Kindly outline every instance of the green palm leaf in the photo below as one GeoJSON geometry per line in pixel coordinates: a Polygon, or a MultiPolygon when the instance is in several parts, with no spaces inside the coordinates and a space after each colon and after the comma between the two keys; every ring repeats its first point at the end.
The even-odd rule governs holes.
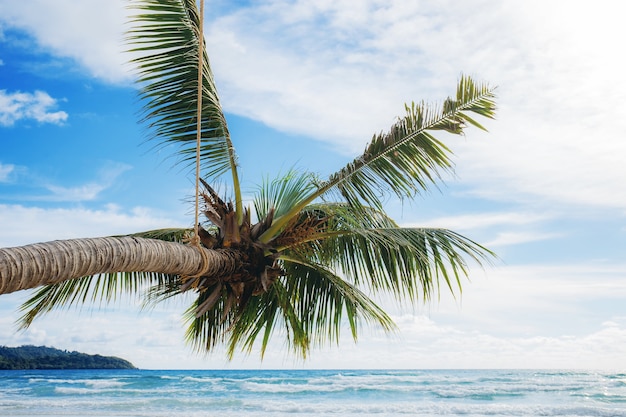
{"type": "Polygon", "coordinates": [[[23,314],[17,321],[20,330],[29,327],[36,318],[55,309],[64,308],[69,308],[73,306],[81,306],[87,304],[94,305],[116,301],[122,294],[137,295],[150,286],[156,286],[161,287],[175,278],[170,275],[158,273],[138,272],[124,272],[120,273],[101,274],[65,281],[57,284],[44,286],[40,288],[26,301],[19,307],[23,314]]]}
{"type": "Polygon", "coordinates": [[[495,105],[492,90],[487,85],[475,83],[471,78],[463,76],[458,83],[456,97],[447,99],[439,111],[425,104],[406,106],[407,115],[393,125],[389,132],[374,137],[361,156],[330,177],[327,182],[321,185],[320,191],[337,190],[349,204],[357,206],[363,205],[381,208],[382,204],[379,196],[384,195],[384,191],[389,190],[401,198],[413,196],[440,177],[440,170],[451,169],[450,150],[430,132],[441,130],[454,134],[461,134],[467,123],[485,129],[467,114],[474,113],[491,119],[495,113],[495,105]]]}
{"type": "Polygon", "coordinates": [[[275,179],[271,181],[267,179],[258,187],[258,193],[255,195],[254,204],[257,215],[260,219],[264,218],[273,210],[273,215],[277,217],[284,215],[295,205],[316,189],[312,174],[308,173],[300,173],[291,168],[285,175],[280,175],[275,179]]]}
{"type": "Polygon", "coordinates": [[[392,126],[388,133],[376,135],[368,145],[363,154],[334,174],[326,181],[318,185],[317,189],[291,208],[289,212],[277,219],[261,238],[262,242],[269,242],[295,217],[308,205],[318,198],[328,194],[335,193],[354,207],[363,209],[367,206],[382,209],[381,196],[385,196],[389,191],[401,198],[411,197],[423,190],[440,178],[442,172],[451,169],[450,150],[434,136],[434,132],[441,130],[454,134],[462,134],[468,123],[484,130],[484,127],[468,115],[472,113],[493,119],[495,112],[494,90],[487,85],[474,82],[470,77],[464,76],[459,81],[455,98],[448,98],[440,109],[436,109],[423,103],[406,106],[407,114],[392,126]]]}
{"type": "Polygon", "coordinates": [[[221,299],[201,315],[197,315],[198,308],[203,304],[210,295],[208,292],[197,299],[187,310],[185,314],[185,319],[187,323],[186,340],[197,352],[208,352],[217,345],[224,343],[228,345],[228,354],[231,359],[243,339],[247,337],[254,340],[260,331],[265,330],[265,336],[263,342],[263,347],[267,345],[276,317],[279,307],[276,303],[277,299],[273,294],[276,290],[273,285],[271,291],[256,297],[252,297],[244,309],[236,313],[226,298],[221,299]]]}
{"type": "MultiPolygon", "coordinates": [[[[132,5],[140,13],[132,19],[133,28],[128,32],[128,41],[132,46],[129,51],[140,56],[131,61],[138,69],[138,81],[142,87],[140,94],[144,104],[143,121],[147,123],[154,139],[158,140],[161,146],[176,144],[183,161],[190,163],[195,160],[197,127],[199,15],[195,0],[143,0],[132,5]]],[[[201,164],[204,178],[214,178],[230,171],[233,179],[238,213],[242,213],[239,181],[237,173],[237,160],[220,102],[206,51],[203,46],[203,86],[201,132],[201,164]]]]}
{"type": "Polygon", "coordinates": [[[407,299],[412,302],[420,298],[428,301],[439,288],[442,280],[453,294],[456,288],[461,291],[460,277],[468,274],[466,258],[470,258],[480,264],[489,252],[482,246],[454,232],[442,229],[404,228],[381,228],[377,229],[354,229],[332,238],[325,239],[317,256],[325,258],[358,284],[366,286],[376,292],[392,292],[398,300],[407,299]]]}
{"type": "Polygon", "coordinates": [[[320,345],[329,342],[338,342],[341,328],[344,324],[343,319],[347,320],[353,339],[357,340],[357,327],[360,320],[379,325],[386,331],[393,330],[395,326],[387,314],[356,286],[341,277],[322,264],[314,263],[309,259],[299,259],[295,257],[282,256],[288,279],[285,285],[292,298],[295,309],[306,333],[312,335],[311,340],[314,344],[320,345]]]}
{"type": "Polygon", "coordinates": [[[358,322],[363,321],[376,323],[388,331],[394,329],[395,325],[385,312],[360,290],[321,265],[312,264],[308,261],[294,258],[283,258],[286,275],[273,284],[269,291],[251,299],[245,307],[236,313],[230,308],[225,315],[225,302],[219,302],[210,310],[198,317],[195,313],[199,304],[203,302],[203,298],[199,298],[188,310],[186,315],[188,323],[187,339],[198,351],[207,351],[219,343],[226,341],[230,358],[238,350],[251,351],[257,339],[261,334],[261,353],[264,353],[277,324],[281,325],[290,349],[305,357],[311,347],[339,341],[340,331],[343,326],[349,326],[353,337],[356,341],[358,322]]]}
{"type": "Polygon", "coordinates": [[[172,242],[182,243],[186,241],[190,236],[193,230],[189,228],[164,228],[162,229],[158,229],[142,232],[135,233],[130,236],[132,236],[155,239],[172,242]]]}
{"type": "Polygon", "coordinates": [[[370,208],[357,209],[347,204],[328,203],[312,205],[306,208],[305,213],[328,219],[324,229],[302,241],[278,249],[288,254],[295,252],[301,256],[340,271],[355,285],[364,286],[375,292],[391,292],[399,299],[414,301],[420,299],[428,300],[439,287],[442,280],[452,292],[456,288],[461,289],[460,277],[467,274],[467,258],[480,265],[494,254],[475,242],[449,230],[433,228],[402,228],[381,211],[370,208]]]}
{"type": "Polygon", "coordinates": [[[197,315],[198,311],[209,298],[217,293],[221,293],[223,289],[220,287],[216,287],[211,290],[200,292],[198,296],[184,314],[184,318],[188,325],[186,333],[186,341],[199,352],[209,352],[216,346],[225,342],[228,335],[229,329],[237,319],[235,309],[231,308],[229,298],[225,297],[220,297],[212,304],[211,308],[205,309],[201,315],[197,315]]]}

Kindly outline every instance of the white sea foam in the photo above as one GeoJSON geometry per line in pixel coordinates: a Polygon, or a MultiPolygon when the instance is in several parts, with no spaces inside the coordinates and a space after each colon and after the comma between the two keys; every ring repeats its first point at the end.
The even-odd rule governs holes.
{"type": "Polygon", "coordinates": [[[128,383],[117,379],[56,379],[34,378],[30,378],[28,381],[29,384],[33,384],[42,383],[57,385],[65,384],[69,384],[74,385],[79,384],[91,386],[95,388],[102,388],[119,387],[123,386],[128,383]]]}
{"type": "Polygon", "coordinates": [[[180,380],[185,381],[215,384],[221,382],[221,378],[203,377],[202,377],[185,376],[180,380]]]}
{"type": "Polygon", "coordinates": [[[462,416],[466,417],[509,416],[610,417],[626,416],[626,375],[620,374],[584,372],[532,371],[202,371],[137,371],[103,372],[39,371],[35,373],[0,373],[0,415],[4,417],[25,416],[79,416],[118,417],[122,416],[145,417],[203,417],[217,415],[221,417],[338,417],[462,416]]]}

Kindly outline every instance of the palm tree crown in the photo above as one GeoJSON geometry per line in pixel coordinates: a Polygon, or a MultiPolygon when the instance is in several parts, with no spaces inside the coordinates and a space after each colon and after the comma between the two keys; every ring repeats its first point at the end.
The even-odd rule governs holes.
{"type": "MultiPolygon", "coordinates": [[[[114,272],[90,275],[41,287],[24,306],[22,325],[27,326],[39,315],[59,306],[79,303],[100,298],[107,300],[119,292],[145,292],[147,302],[156,302],[191,291],[196,295],[186,314],[188,323],[187,338],[198,350],[208,350],[225,343],[231,356],[237,349],[250,350],[259,339],[262,355],[274,331],[282,331],[293,351],[305,356],[314,345],[338,341],[341,328],[347,326],[356,341],[359,323],[370,322],[392,331],[394,322],[369,296],[389,292],[398,300],[412,303],[430,299],[442,283],[454,292],[467,272],[467,260],[484,261],[493,254],[486,248],[450,230],[401,227],[384,212],[383,197],[391,194],[401,198],[412,198],[438,180],[451,166],[449,149],[434,135],[439,131],[460,135],[469,124],[483,129],[473,115],[494,118],[495,108],[493,88],[461,76],[455,94],[438,107],[418,102],[406,106],[406,113],[386,132],[374,136],[361,155],[323,181],[312,173],[291,170],[277,179],[261,182],[252,207],[244,207],[237,168],[237,159],[205,50],[203,60],[201,129],[202,211],[206,218],[197,230],[203,248],[237,260],[235,269],[189,275],[161,272],[114,272]],[[231,176],[233,201],[225,201],[210,185],[217,177],[231,176]]],[[[196,109],[197,101],[199,14],[194,0],[142,0],[133,2],[137,12],[128,36],[134,54],[144,107],[143,118],[157,144],[176,144],[182,162],[191,162],[196,151],[196,109]]],[[[132,236],[185,244],[192,237],[193,229],[161,229],[132,236]]]]}

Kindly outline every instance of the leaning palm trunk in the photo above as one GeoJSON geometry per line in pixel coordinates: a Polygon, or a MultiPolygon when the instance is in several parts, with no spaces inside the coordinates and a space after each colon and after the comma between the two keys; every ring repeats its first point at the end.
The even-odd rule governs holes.
{"type": "Polygon", "coordinates": [[[212,250],[166,241],[128,236],[62,240],[28,245],[20,247],[0,248],[0,295],[91,275],[121,272],[154,272],[184,276],[219,276],[233,274],[239,261],[235,252],[226,250],[212,250]]]}

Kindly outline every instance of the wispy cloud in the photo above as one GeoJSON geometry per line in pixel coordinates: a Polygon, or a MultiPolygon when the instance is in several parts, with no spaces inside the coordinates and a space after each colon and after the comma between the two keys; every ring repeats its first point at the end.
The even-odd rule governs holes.
{"type": "Polygon", "coordinates": [[[48,185],[46,188],[54,195],[50,196],[40,197],[40,199],[44,199],[48,201],[64,201],[77,202],[94,200],[103,190],[107,188],[107,184],[91,183],[74,187],[67,187],[52,185],[48,185]]]}
{"type": "Polygon", "coordinates": [[[0,1],[0,19],[6,27],[24,30],[34,36],[40,46],[59,56],[74,59],[79,65],[101,80],[118,83],[128,81],[131,77],[126,64],[128,57],[123,54],[124,49],[123,36],[128,13],[127,4],[124,0],[95,0],[88,2],[78,2],[74,0],[59,0],[52,3],[45,0],[33,0],[27,4],[13,1],[0,1]]]}
{"type": "Polygon", "coordinates": [[[455,300],[446,293],[442,293],[441,299],[433,308],[433,315],[440,320],[450,319],[460,325],[466,324],[478,328],[489,328],[493,335],[518,334],[560,334],[579,335],[590,329],[593,325],[606,320],[606,314],[616,314],[603,307],[608,303],[617,302],[626,296],[626,264],[616,264],[601,262],[575,262],[546,264],[502,265],[484,270],[474,269],[470,272],[471,282],[465,283],[462,298],[455,300]],[[570,321],[572,317],[585,318],[585,323],[578,321],[570,321]]]}
{"type": "Polygon", "coordinates": [[[510,212],[490,212],[433,218],[415,223],[406,223],[401,226],[408,227],[426,227],[443,228],[463,232],[473,232],[481,231],[485,233],[496,234],[483,243],[485,246],[493,249],[504,246],[508,246],[557,238],[562,236],[558,233],[543,232],[542,227],[555,218],[554,214],[512,211],[510,212]]]}
{"type": "Polygon", "coordinates": [[[547,240],[562,237],[562,235],[558,233],[528,232],[502,232],[497,235],[496,238],[485,243],[485,246],[492,248],[496,248],[500,247],[547,240]]]}
{"type": "Polygon", "coordinates": [[[516,226],[533,224],[549,220],[554,216],[547,214],[541,214],[526,212],[485,212],[487,213],[467,214],[435,218],[424,221],[419,224],[407,225],[417,227],[421,226],[449,228],[455,230],[468,230],[486,228],[496,226],[516,226]]]}
{"type": "MultiPolygon", "coordinates": [[[[112,161],[106,161],[96,170],[95,179],[76,185],[68,185],[67,182],[63,183],[55,182],[32,169],[11,164],[0,164],[0,182],[6,182],[11,181],[16,187],[11,192],[16,193],[16,189],[20,189],[25,194],[13,194],[7,193],[2,195],[1,200],[8,201],[51,202],[83,202],[96,200],[107,190],[116,185],[117,181],[126,171],[133,169],[131,165],[112,161]]],[[[79,176],[84,180],[87,175],[79,176]]],[[[70,182],[76,182],[73,177],[70,182]]]]}
{"type": "Polygon", "coordinates": [[[158,228],[180,225],[182,221],[158,212],[152,209],[137,207],[129,209],[123,209],[115,205],[109,204],[99,209],[77,208],[52,208],[30,207],[22,205],[12,205],[0,204],[0,230],[4,230],[0,238],[0,247],[16,246],[49,240],[126,234],[158,228]]]}
{"type": "Polygon", "coordinates": [[[24,119],[29,120],[34,120],[40,123],[44,123],[61,124],[67,120],[68,114],[63,111],[53,111],[57,106],[57,99],[52,98],[48,93],[41,91],[36,91],[33,93],[16,92],[10,93],[5,90],[0,90],[0,125],[7,126],[12,126],[16,122],[24,119]]]}
{"type": "Polygon", "coordinates": [[[4,164],[0,163],[0,182],[6,182],[8,179],[10,174],[14,171],[15,167],[14,165],[10,164],[4,164]]]}
{"type": "Polygon", "coordinates": [[[64,201],[73,202],[88,201],[96,199],[100,193],[113,185],[118,177],[132,168],[130,165],[119,163],[109,162],[99,169],[97,180],[92,182],[75,186],[64,186],[52,184],[45,184],[44,187],[53,194],[51,195],[37,197],[36,199],[48,201],[64,201]]]}

